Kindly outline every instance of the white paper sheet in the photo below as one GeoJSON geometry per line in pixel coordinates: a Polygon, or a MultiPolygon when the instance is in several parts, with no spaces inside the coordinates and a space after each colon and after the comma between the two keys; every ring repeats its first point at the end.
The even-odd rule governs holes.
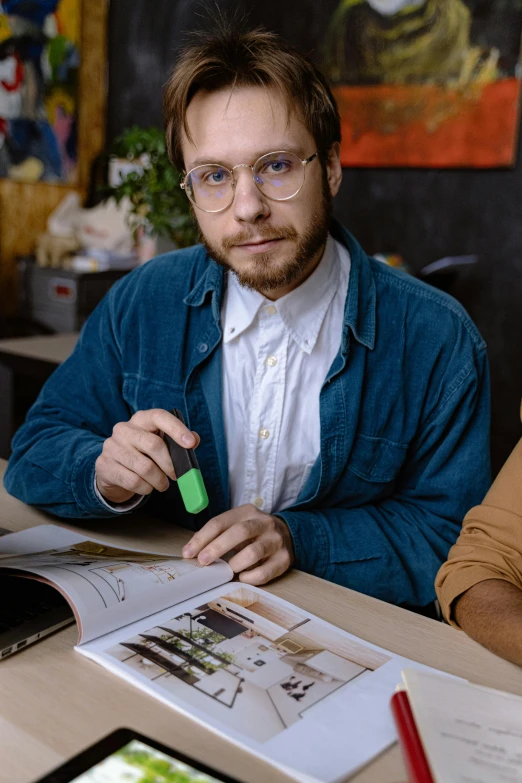
{"type": "Polygon", "coordinates": [[[522,697],[424,672],[406,670],[403,675],[410,704],[424,747],[426,755],[436,783],[522,783],[522,697]]]}

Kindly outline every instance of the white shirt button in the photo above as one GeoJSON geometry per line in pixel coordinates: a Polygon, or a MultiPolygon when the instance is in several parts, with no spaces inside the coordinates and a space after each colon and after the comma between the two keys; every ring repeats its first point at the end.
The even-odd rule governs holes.
{"type": "Polygon", "coordinates": [[[272,315],[276,313],[277,312],[277,308],[275,306],[271,305],[270,305],[265,308],[265,312],[269,315],[272,315]]]}
{"type": "Polygon", "coordinates": [[[277,363],[277,359],[275,356],[271,355],[266,360],[266,364],[271,367],[275,366],[277,363]]]}
{"type": "Polygon", "coordinates": [[[260,509],[263,505],[263,498],[259,497],[256,497],[254,500],[254,505],[258,508],[260,509]]]}
{"type": "Polygon", "coordinates": [[[269,430],[265,428],[261,428],[259,431],[259,437],[261,437],[263,439],[267,439],[269,436],[269,430]]]}

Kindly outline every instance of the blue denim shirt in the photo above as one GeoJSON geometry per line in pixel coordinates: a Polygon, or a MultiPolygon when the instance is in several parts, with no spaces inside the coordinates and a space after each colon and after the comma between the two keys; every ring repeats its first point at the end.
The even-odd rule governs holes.
{"type": "MultiPolygon", "coordinates": [[[[490,483],[489,452],[489,387],[485,345],[469,317],[452,298],[367,256],[350,234],[335,222],[331,231],[351,252],[351,270],[339,350],[324,381],[320,397],[321,451],[295,504],[279,513],[293,534],[297,568],[396,604],[425,605],[434,599],[434,577],[456,539],[466,510],[481,501],[490,483]]],[[[94,490],[94,463],[114,425],[142,408],[182,409],[189,426],[201,436],[198,458],[210,499],[209,508],[194,517],[185,512],[175,482],[166,493],[152,492],[147,510],[196,530],[211,517],[229,508],[227,453],[222,411],[220,308],[225,274],[200,245],[156,258],[123,278],[112,288],[85,325],[74,353],[49,379],[13,442],[13,451],[5,477],[6,490],[22,500],[62,517],[107,517],[112,513],[98,500],[94,490]]],[[[296,404],[307,405],[305,388],[296,404]]]]}

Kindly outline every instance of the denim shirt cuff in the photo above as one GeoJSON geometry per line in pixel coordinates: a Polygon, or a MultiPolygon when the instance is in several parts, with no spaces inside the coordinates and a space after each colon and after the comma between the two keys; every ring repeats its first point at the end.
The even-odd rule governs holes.
{"type": "Polygon", "coordinates": [[[101,454],[104,440],[100,438],[83,450],[79,457],[73,470],[71,482],[71,487],[74,498],[77,504],[87,515],[92,516],[107,517],[117,513],[100,500],[95,491],[95,464],[98,457],[101,454]]]}
{"type": "Polygon", "coordinates": [[[292,536],[295,554],[295,567],[307,572],[320,576],[324,574],[329,563],[329,549],[328,526],[322,514],[318,512],[302,511],[285,511],[274,514],[286,523],[292,536]]]}

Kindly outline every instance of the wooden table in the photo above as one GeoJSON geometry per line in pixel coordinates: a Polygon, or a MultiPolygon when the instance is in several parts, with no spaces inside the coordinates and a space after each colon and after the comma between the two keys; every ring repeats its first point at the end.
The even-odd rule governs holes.
{"type": "Polygon", "coordinates": [[[18,376],[31,377],[44,383],[58,365],[71,355],[78,338],[78,333],[0,340],[0,398],[1,402],[0,411],[0,458],[7,458],[10,453],[10,442],[15,430],[14,421],[15,380],[18,376]]]}
{"type": "MultiPolygon", "coordinates": [[[[116,728],[129,726],[248,783],[285,783],[291,779],[259,760],[219,739],[212,733],[74,652],[77,631],[73,625],[0,663],[0,783],[27,783],[116,728]]],[[[400,654],[485,685],[522,694],[522,669],[499,659],[461,633],[447,626],[297,571],[293,571],[267,587],[269,591],[368,641],[400,654]]],[[[120,545],[144,542],[166,552],[176,551],[188,538],[188,532],[163,523],[144,523],[144,517],[137,516],[124,519],[83,521],[76,529],[100,535],[120,545]]],[[[396,744],[353,778],[354,783],[401,783],[407,779],[399,749],[396,744]]],[[[2,485],[0,492],[0,526],[15,531],[54,520],[7,495],[2,485]]],[[[5,470],[5,461],[0,460],[0,478],[5,470]]]]}

